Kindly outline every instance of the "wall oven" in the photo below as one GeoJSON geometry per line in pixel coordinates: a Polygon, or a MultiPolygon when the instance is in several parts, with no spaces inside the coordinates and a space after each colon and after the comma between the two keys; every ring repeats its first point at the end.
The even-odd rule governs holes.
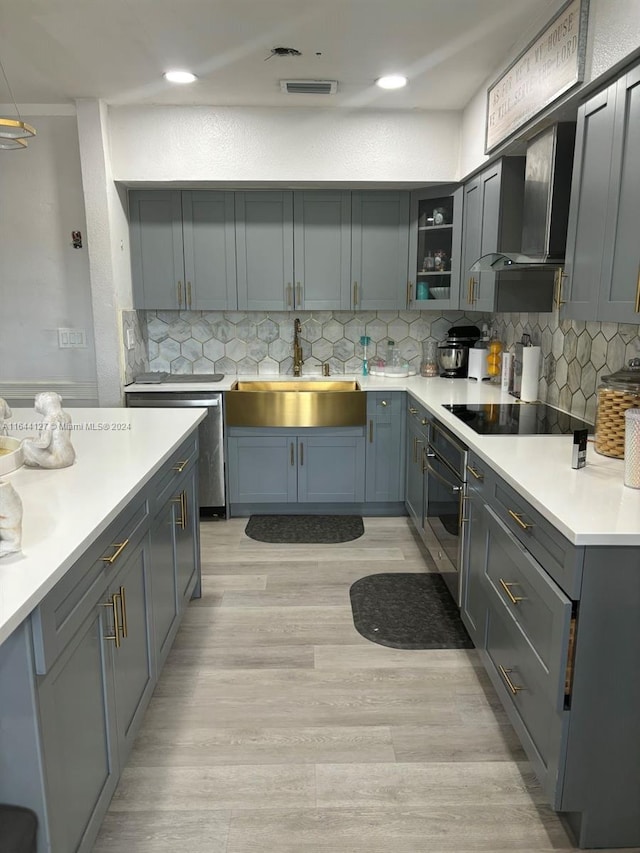
{"type": "Polygon", "coordinates": [[[459,607],[461,599],[460,579],[466,519],[464,518],[466,483],[466,471],[468,451],[452,434],[437,422],[433,421],[430,426],[428,443],[423,452],[423,468],[425,476],[424,529],[423,539],[454,599],[459,607]]]}

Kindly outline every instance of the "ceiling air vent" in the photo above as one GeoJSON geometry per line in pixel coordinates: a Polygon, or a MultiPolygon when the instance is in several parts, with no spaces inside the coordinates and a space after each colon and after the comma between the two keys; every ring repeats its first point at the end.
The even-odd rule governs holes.
{"type": "Polygon", "coordinates": [[[331,95],[337,93],[337,81],[327,80],[281,80],[280,85],[281,91],[288,94],[308,94],[331,95]]]}

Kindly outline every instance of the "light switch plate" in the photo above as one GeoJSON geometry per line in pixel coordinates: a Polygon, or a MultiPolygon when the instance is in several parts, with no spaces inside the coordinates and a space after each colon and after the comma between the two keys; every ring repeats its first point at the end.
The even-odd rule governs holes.
{"type": "Polygon", "coordinates": [[[84,329],[62,328],[58,328],[58,334],[59,348],[86,348],[86,333],[84,329]]]}

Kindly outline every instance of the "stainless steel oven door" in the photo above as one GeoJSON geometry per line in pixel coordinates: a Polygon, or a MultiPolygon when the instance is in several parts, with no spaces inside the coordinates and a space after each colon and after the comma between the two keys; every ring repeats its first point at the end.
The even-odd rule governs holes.
{"type": "Polygon", "coordinates": [[[453,598],[459,606],[460,600],[459,574],[461,563],[461,550],[462,542],[464,481],[458,478],[449,465],[435,451],[430,444],[423,452],[423,466],[426,476],[426,492],[424,526],[424,541],[453,598]]]}

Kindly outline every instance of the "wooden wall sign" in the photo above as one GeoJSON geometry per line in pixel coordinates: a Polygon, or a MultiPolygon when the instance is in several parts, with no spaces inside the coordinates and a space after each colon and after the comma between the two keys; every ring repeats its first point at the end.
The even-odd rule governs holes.
{"type": "Polygon", "coordinates": [[[501,76],[488,88],[485,153],[488,153],[565,92],[583,80],[589,0],[569,0],[547,26],[530,44],[501,76]]]}

